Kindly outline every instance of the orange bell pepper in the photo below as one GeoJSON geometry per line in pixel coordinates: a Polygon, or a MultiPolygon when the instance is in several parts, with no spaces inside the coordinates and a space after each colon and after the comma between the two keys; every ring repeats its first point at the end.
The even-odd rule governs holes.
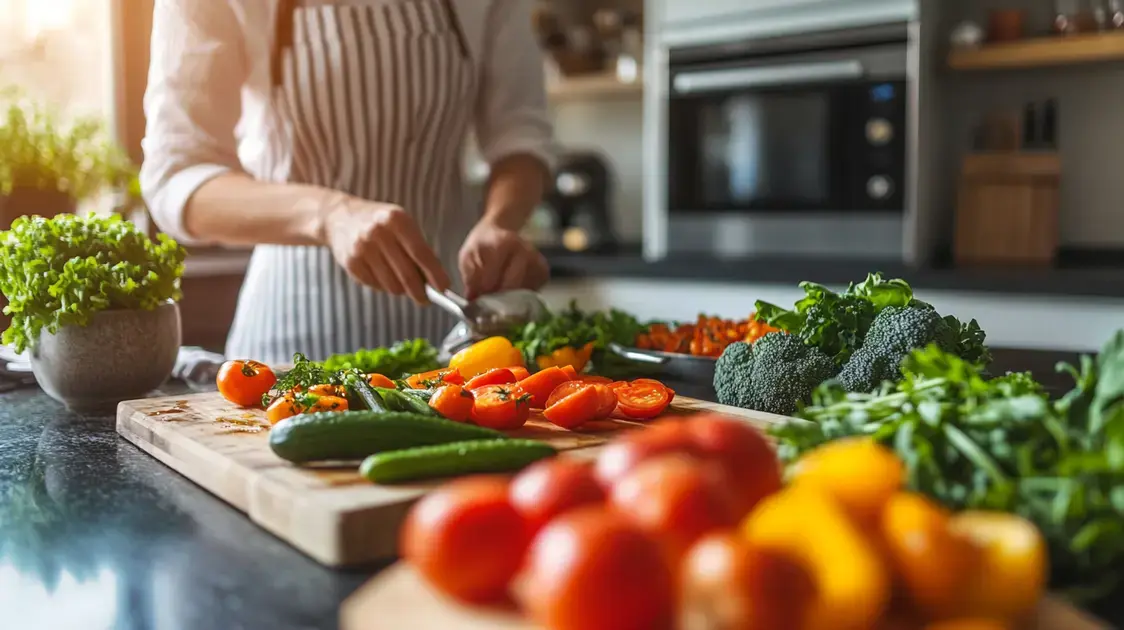
{"type": "Polygon", "coordinates": [[[980,556],[964,587],[965,598],[961,603],[961,616],[1004,620],[1013,623],[1021,622],[1035,610],[1044,593],[1048,574],[1048,551],[1043,535],[1034,524],[1016,515],[998,512],[966,511],[954,515],[948,524],[951,532],[968,540],[975,546],[980,556]]]}
{"type": "Polygon", "coordinates": [[[561,368],[567,365],[572,366],[577,373],[582,372],[590,360],[593,352],[593,343],[591,342],[581,348],[567,347],[557,349],[549,355],[537,357],[536,364],[540,370],[555,367],[561,368]]]}
{"type": "Polygon", "coordinates": [[[502,368],[525,367],[524,360],[521,352],[507,339],[503,337],[492,337],[478,342],[459,352],[451,358],[449,367],[457,370],[467,380],[494,369],[502,368]]]}

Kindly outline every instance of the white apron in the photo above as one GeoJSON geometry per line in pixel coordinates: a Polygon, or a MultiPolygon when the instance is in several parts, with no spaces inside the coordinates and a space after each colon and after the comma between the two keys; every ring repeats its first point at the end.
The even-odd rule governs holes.
{"type": "MultiPolygon", "coordinates": [[[[359,0],[319,6],[295,7],[296,2],[282,0],[275,39],[274,108],[286,131],[277,150],[268,146],[261,173],[274,173],[274,180],[313,184],[341,191],[366,199],[398,204],[411,214],[449,272],[455,274],[457,252],[475,219],[465,206],[461,166],[462,148],[475,103],[476,74],[451,0],[359,0]]],[[[270,362],[289,362],[296,351],[318,361],[331,354],[388,345],[406,338],[422,337],[439,343],[455,322],[437,307],[419,308],[408,299],[372,291],[352,281],[325,247],[264,245],[255,248],[241,292],[226,355],[270,362]]]]}

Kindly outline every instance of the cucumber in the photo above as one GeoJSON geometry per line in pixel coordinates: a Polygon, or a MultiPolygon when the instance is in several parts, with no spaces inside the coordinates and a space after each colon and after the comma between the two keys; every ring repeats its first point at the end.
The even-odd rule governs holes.
{"type": "Polygon", "coordinates": [[[284,420],[273,427],[269,436],[269,444],[274,453],[283,459],[295,463],[360,459],[376,453],[414,447],[477,440],[492,440],[507,439],[504,434],[493,430],[431,416],[400,412],[345,411],[304,414],[284,420]]]}
{"type": "Polygon", "coordinates": [[[404,391],[382,388],[372,388],[381,399],[388,410],[392,411],[411,412],[430,416],[441,417],[436,410],[429,406],[428,401],[432,394],[425,398],[415,393],[426,390],[412,390],[404,391]]]}
{"type": "Polygon", "coordinates": [[[391,411],[382,398],[368,382],[359,374],[352,373],[347,375],[343,381],[348,392],[353,394],[363,405],[365,409],[378,412],[391,411]]]}
{"type": "Polygon", "coordinates": [[[364,460],[359,472],[370,481],[378,483],[394,483],[478,473],[499,473],[519,470],[536,461],[556,455],[557,451],[550,445],[539,441],[516,439],[480,440],[419,447],[370,455],[364,460]]]}

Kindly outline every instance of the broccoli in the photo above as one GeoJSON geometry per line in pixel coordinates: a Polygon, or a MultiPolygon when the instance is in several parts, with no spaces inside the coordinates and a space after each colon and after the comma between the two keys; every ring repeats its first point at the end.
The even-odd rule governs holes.
{"type": "Polygon", "coordinates": [[[805,345],[797,336],[775,331],[766,335],[751,345],[744,342],[736,342],[727,347],[716,363],[714,384],[719,403],[783,415],[788,415],[795,411],[799,402],[808,400],[813,390],[822,382],[832,377],[836,370],[833,360],[817,348],[805,345]]]}
{"type": "Polygon", "coordinates": [[[957,354],[959,342],[959,327],[954,327],[933,308],[925,303],[915,302],[907,307],[887,307],[876,316],[868,330],[861,346],[843,366],[838,376],[838,381],[847,391],[867,393],[873,391],[884,381],[897,382],[902,378],[900,367],[903,359],[912,351],[935,343],[942,351],[957,354]]]}

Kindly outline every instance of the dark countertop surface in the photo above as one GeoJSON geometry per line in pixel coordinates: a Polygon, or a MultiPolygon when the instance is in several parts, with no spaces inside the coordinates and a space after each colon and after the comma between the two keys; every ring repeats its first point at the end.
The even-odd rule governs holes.
{"type": "Polygon", "coordinates": [[[914,268],[901,263],[888,263],[883,261],[770,258],[723,259],[706,256],[674,256],[655,262],[647,262],[641,256],[639,247],[625,246],[611,252],[578,254],[557,250],[544,250],[551,265],[553,279],[615,278],[732,283],[754,283],[794,285],[805,280],[831,285],[862,281],[869,272],[880,271],[888,277],[905,279],[915,288],[938,290],[1034,295],[1055,295],[1124,298],[1124,263],[1113,255],[1097,256],[1081,255],[1063,256],[1055,268],[914,268]]]}

